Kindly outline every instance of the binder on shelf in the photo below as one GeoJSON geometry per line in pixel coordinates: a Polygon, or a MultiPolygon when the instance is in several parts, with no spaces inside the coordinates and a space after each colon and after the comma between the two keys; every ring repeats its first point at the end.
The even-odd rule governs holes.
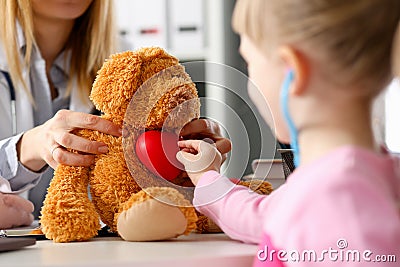
{"type": "Polygon", "coordinates": [[[167,4],[165,0],[118,0],[114,2],[117,9],[117,24],[121,33],[133,46],[133,48],[139,48],[145,46],[159,46],[167,49],[167,13],[166,15],[167,4]]]}
{"type": "Polygon", "coordinates": [[[169,38],[169,46],[172,51],[186,54],[192,52],[196,53],[204,49],[204,1],[200,0],[168,0],[168,16],[169,26],[168,30],[169,38]]]}

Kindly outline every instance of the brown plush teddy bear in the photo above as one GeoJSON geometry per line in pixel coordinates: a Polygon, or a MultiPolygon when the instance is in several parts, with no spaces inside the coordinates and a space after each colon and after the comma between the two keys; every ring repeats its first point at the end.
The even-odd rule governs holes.
{"type": "MultiPolygon", "coordinates": [[[[93,85],[90,97],[97,109],[104,113],[103,117],[123,127],[123,137],[116,137],[90,130],[79,130],[74,133],[91,140],[105,142],[109,148],[109,153],[96,156],[95,162],[90,168],[59,165],[56,169],[41,211],[41,222],[42,230],[46,237],[57,242],[84,241],[96,236],[100,227],[99,218],[123,239],[131,241],[145,241],[169,239],[196,230],[200,232],[221,231],[206,217],[197,213],[191,205],[193,189],[185,186],[192,185],[184,171],[172,167],[166,172],[163,166],[152,166],[155,157],[161,157],[162,153],[150,155],[140,152],[139,140],[144,136],[151,139],[150,134],[156,133],[154,139],[163,138],[161,133],[159,138],[157,132],[169,133],[166,144],[176,143],[180,130],[185,124],[198,117],[200,112],[200,104],[195,85],[176,58],[168,54],[161,48],[152,47],[113,55],[100,69],[93,85]],[[88,185],[90,189],[91,200],[88,196],[88,185]],[[160,177],[163,170],[167,177],[160,177]]],[[[272,190],[267,182],[260,187],[263,194],[272,190]]],[[[168,160],[177,161],[170,156],[168,160]]]]}
{"type": "MultiPolygon", "coordinates": [[[[190,201],[175,189],[167,186],[169,182],[165,181],[165,187],[150,187],[143,191],[136,181],[141,180],[148,181],[157,180],[154,174],[147,170],[135,157],[135,153],[129,153],[135,165],[133,177],[129,171],[124,158],[122,139],[91,130],[80,130],[75,133],[89,139],[106,143],[110,149],[107,154],[97,156],[94,164],[90,168],[61,165],[57,167],[41,211],[41,226],[46,237],[57,242],[82,241],[95,237],[100,227],[99,218],[115,232],[119,233],[126,240],[144,241],[165,239],[188,233],[195,229],[197,217],[194,208],[190,206],[190,201]],[[91,201],[88,197],[87,185],[90,185],[91,201]]],[[[179,105],[192,99],[189,104],[174,113],[175,118],[170,118],[169,131],[176,130],[199,116],[199,101],[196,88],[176,58],[171,56],[160,48],[144,48],[134,52],[130,51],[114,55],[101,68],[93,85],[90,97],[96,107],[104,113],[102,117],[111,121],[122,127],[126,111],[136,91],[150,78],[164,70],[164,75],[156,80],[148,98],[138,99],[135,104],[144,108],[149,108],[149,114],[134,114],[135,118],[141,116],[139,120],[130,122],[130,128],[124,130],[125,139],[134,142],[144,130],[160,130],[171,111],[179,105]],[[154,100],[153,106],[149,103],[154,100]]]]}

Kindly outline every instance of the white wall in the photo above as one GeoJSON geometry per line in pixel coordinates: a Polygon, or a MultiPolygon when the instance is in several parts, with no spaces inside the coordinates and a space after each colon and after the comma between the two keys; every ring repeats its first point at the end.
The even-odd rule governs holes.
{"type": "Polygon", "coordinates": [[[139,48],[145,46],[159,46],[165,49],[182,60],[203,59],[207,57],[205,38],[205,26],[204,17],[205,1],[201,0],[113,0],[116,5],[117,21],[120,32],[124,32],[124,36],[132,45],[132,49],[139,48]]]}

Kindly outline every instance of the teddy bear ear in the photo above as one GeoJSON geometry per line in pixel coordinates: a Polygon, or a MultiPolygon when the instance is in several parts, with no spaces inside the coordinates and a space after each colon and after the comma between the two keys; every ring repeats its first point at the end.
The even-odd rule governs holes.
{"type": "Polygon", "coordinates": [[[140,81],[140,73],[141,63],[138,54],[129,51],[113,55],[108,59],[106,60],[101,68],[98,72],[91,91],[90,98],[98,110],[99,110],[105,113],[114,113],[117,109],[122,108],[127,105],[128,99],[130,99],[136,90],[140,81]]]}
{"type": "Polygon", "coordinates": [[[137,90],[145,81],[157,73],[167,68],[179,63],[177,59],[165,52],[162,48],[153,47],[139,49],[135,51],[128,51],[112,55],[110,58],[105,61],[102,67],[98,72],[91,91],[90,98],[98,110],[102,111],[106,114],[110,114],[124,116],[127,107],[130,101],[137,90]]]}

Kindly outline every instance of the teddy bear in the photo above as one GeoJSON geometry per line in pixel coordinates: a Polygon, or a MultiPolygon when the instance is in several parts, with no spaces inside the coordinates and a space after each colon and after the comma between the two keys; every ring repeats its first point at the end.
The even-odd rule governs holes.
{"type": "MultiPolygon", "coordinates": [[[[96,108],[102,112],[102,117],[115,123],[123,128],[123,137],[117,137],[91,130],[83,129],[75,130],[74,134],[92,140],[104,142],[110,148],[107,154],[96,155],[95,163],[88,167],[81,167],[60,165],[56,168],[41,211],[40,221],[42,230],[46,237],[57,242],[85,241],[97,235],[100,225],[100,220],[126,241],[142,241],[163,240],[189,234],[193,231],[204,232],[221,231],[218,227],[205,216],[197,212],[190,203],[193,197],[193,185],[175,157],[179,133],[183,126],[200,115],[200,103],[196,88],[190,77],[177,59],[158,47],[148,47],[133,51],[128,51],[112,55],[101,67],[93,84],[90,97],[96,108]],[[162,160],[170,162],[160,166],[156,165],[162,160]],[[155,153],[150,151],[153,146],[158,146],[155,153]],[[162,149],[170,145],[168,154],[162,149]]],[[[258,187],[262,194],[268,194],[272,189],[267,182],[258,187]]]]}
{"type": "MultiPolygon", "coordinates": [[[[59,242],[82,241],[94,237],[100,228],[99,219],[125,239],[136,241],[161,240],[189,233],[196,228],[197,215],[189,200],[175,189],[168,186],[168,181],[152,186],[143,191],[137,183],[138,179],[147,181],[156,180],[155,175],[148,171],[145,166],[138,161],[132,174],[128,168],[123,153],[122,137],[116,137],[90,130],[81,129],[74,133],[90,140],[102,141],[108,145],[109,153],[96,156],[95,163],[90,167],[80,167],[59,165],[56,169],[48,190],[41,212],[40,220],[43,232],[47,238],[59,242]],[[89,184],[91,199],[87,196],[89,184]]],[[[122,127],[127,109],[136,91],[154,75],[164,70],[164,76],[156,80],[155,87],[151,88],[150,97],[138,100],[136,104],[144,108],[150,108],[150,112],[146,117],[142,114],[134,114],[135,118],[141,116],[141,120],[131,122],[131,129],[124,129],[125,139],[134,141],[143,131],[161,129],[170,111],[188,100],[194,100],[174,114],[175,118],[170,119],[168,127],[171,132],[198,117],[200,104],[195,85],[176,58],[168,54],[161,48],[152,47],[116,54],[106,61],[98,73],[92,87],[90,98],[97,109],[104,113],[102,117],[122,127]],[[153,100],[157,101],[150,107],[149,103],[153,100]]]]}

